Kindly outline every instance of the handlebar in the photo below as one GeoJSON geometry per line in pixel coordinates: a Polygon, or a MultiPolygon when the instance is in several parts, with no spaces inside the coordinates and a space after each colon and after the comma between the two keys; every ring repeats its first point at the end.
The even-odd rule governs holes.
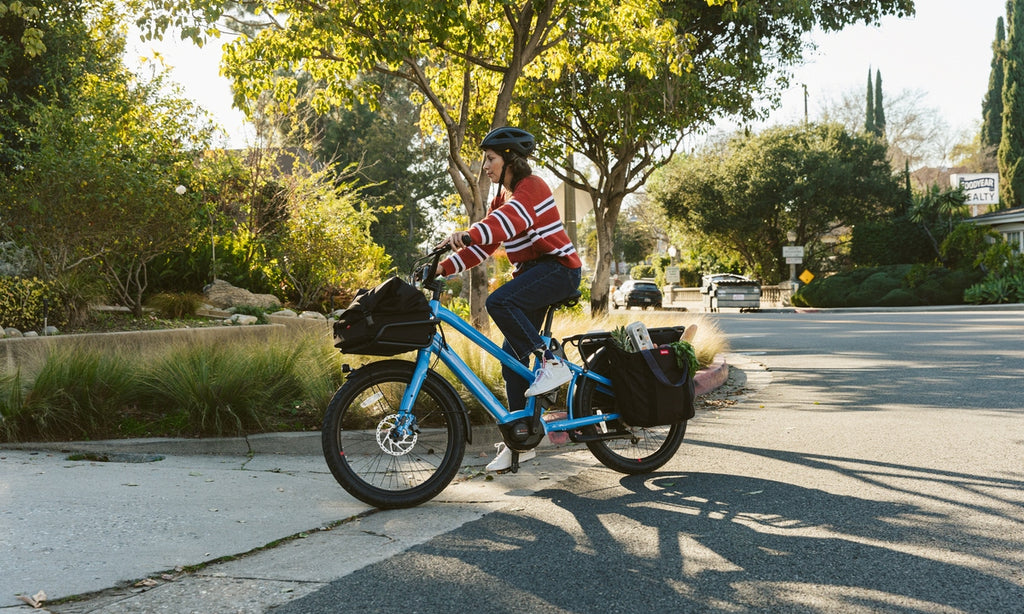
{"type": "MultiPolygon", "coordinates": [[[[435,247],[428,253],[424,256],[416,260],[413,264],[413,268],[410,278],[410,282],[422,281],[422,286],[438,293],[440,290],[440,284],[435,283],[437,276],[437,268],[442,255],[452,251],[452,247],[446,243],[435,247]]],[[[465,232],[463,241],[466,246],[472,245],[472,241],[468,232],[465,232]]]]}

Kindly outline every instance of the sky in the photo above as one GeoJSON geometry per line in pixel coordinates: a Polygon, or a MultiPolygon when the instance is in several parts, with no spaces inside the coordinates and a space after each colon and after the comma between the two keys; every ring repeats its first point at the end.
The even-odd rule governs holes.
{"type": "Polygon", "coordinates": [[[936,108],[953,129],[962,129],[980,125],[982,101],[988,87],[997,18],[1005,15],[1005,0],[916,0],[916,15],[908,18],[886,17],[876,26],[854,25],[832,34],[816,33],[809,37],[819,48],[807,55],[807,63],[794,71],[793,85],[784,96],[782,107],[772,113],[769,123],[793,123],[803,119],[803,84],[807,84],[809,116],[814,119],[829,102],[841,100],[843,94],[850,91],[865,92],[869,67],[881,71],[884,95],[910,90],[925,92],[922,104],[936,108]]]}
{"type": "MultiPolygon", "coordinates": [[[[976,129],[981,117],[981,103],[987,89],[997,18],[1005,15],[1005,0],[917,0],[917,14],[910,18],[884,18],[878,26],[852,25],[837,33],[814,33],[808,37],[819,47],[806,55],[807,62],[794,70],[791,88],[783,95],[781,107],[771,113],[766,125],[795,123],[804,119],[804,83],[807,87],[808,112],[812,120],[820,116],[822,108],[841,99],[845,92],[865,90],[868,68],[881,70],[884,96],[912,90],[924,93],[922,104],[936,109],[953,130],[976,129]]],[[[210,112],[227,133],[227,146],[242,147],[252,142],[253,131],[240,112],[231,107],[230,82],[219,74],[219,45],[215,43],[199,49],[190,43],[175,41],[140,43],[136,41],[131,44],[129,63],[157,49],[172,69],[172,78],[184,87],[185,95],[210,112]]]]}

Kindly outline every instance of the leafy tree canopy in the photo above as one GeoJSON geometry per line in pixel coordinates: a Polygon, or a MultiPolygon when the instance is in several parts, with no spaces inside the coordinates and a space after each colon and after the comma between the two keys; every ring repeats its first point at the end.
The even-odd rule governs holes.
{"type": "MultiPolygon", "coordinates": [[[[689,61],[681,73],[668,62],[653,72],[638,69],[631,61],[633,48],[625,46],[616,49],[621,55],[604,68],[581,62],[568,64],[558,73],[545,73],[531,80],[521,101],[522,115],[545,136],[541,149],[552,162],[548,168],[570,185],[588,192],[595,205],[598,256],[591,297],[592,310],[606,306],[608,269],[614,254],[614,229],[624,197],[642,188],[651,174],[675,154],[686,135],[701,130],[718,117],[733,115],[751,119],[763,116],[787,85],[787,68],[800,61],[807,47],[804,35],[816,26],[829,31],[856,21],[872,21],[885,12],[899,14],[912,10],[912,2],[850,2],[789,0],[768,4],[752,0],[740,0],[724,5],[695,1],[662,3],[660,16],[675,29],[675,39],[686,44],[689,61]],[[588,163],[562,168],[567,151],[584,158],[588,163]]],[[[586,36],[573,36],[571,30],[565,42],[573,56],[586,57],[589,42],[586,36]]]]}
{"type": "Polygon", "coordinates": [[[30,121],[29,117],[36,104],[68,105],[79,88],[85,86],[83,79],[90,75],[101,75],[111,78],[121,69],[120,57],[124,49],[124,38],[113,25],[122,18],[118,5],[111,0],[83,0],[78,2],[0,1],[0,175],[5,174],[18,164],[17,157],[26,145],[18,129],[30,121]]]}
{"type": "Polygon", "coordinates": [[[865,135],[851,135],[838,125],[813,124],[808,126],[773,128],[749,138],[739,136],[693,156],[673,161],[652,179],[649,190],[652,199],[663,206],[670,217],[684,222],[689,228],[726,245],[740,255],[751,273],[773,282],[782,276],[781,249],[790,230],[796,232],[798,244],[807,245],[810,252],[838,227],[851,224],[893,206],[900,193],[885,158],[885,145],[865,135]]]}

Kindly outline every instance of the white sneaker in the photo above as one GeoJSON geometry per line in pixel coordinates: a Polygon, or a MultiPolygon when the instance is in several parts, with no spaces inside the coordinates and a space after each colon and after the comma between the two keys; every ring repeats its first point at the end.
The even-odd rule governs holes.
{"type": "MultiPolygon", "coordinates": [[[[498,450],[497,457],[486,466],[486,471],[502,471],[511,468],[512,450],[506,446],[505,442],[500,442],[494,445],[498,450]]],[[[519,461],[522,462],[535,458],[536,454],[535,450],[528,450],[530,451],[521,452],[519,456],[519,461]]]]}
{"type": "Polygon", "coordinates": [[[563,361],[556,358],[553,358],[546,361],[543,365],[537,372],[535,380],[525,393],[524,397],[531,397],[541,395],[556,389],[569,382],[572,378],[572,374],[569,368],[563,361]]]}

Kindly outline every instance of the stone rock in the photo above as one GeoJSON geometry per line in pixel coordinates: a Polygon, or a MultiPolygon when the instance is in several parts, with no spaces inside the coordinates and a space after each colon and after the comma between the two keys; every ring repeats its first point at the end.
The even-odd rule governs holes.
{"type": "Polygon", "coordinates": [[[28,338],[32,338],[37,337],[39,336],[37,332],[35,331],[28,331],[23,334],[23,337],[28,338]]]}
{"type": "Polygon", "coordinates": [[[4,329],[5,336],[15,338],[19,338],[24,336],[21,331],[13,327],[9,327],[4,329]]]}
{"type": "Polygon", "coordinates": [[[286,308],[279,311],[273,313],[272,315],[284,317],[297,317],[298,314],[294,311],[286,308]]]}
{"type": "Polygon", "coordinates": [[[234,314],[225,321],[225,325],[254,325],[259,319],[255,316],[243,314],[234,314]]]}
{"type": "Polygon", "coordinates": [[[206,299],[212,306],[223,309],[240,306],[247,306],[265,309],[279,308],[282,302],[276,297],[269,294],[255,294],[242,288],[238,288],[223,280],[216,280],[204,288],[204,295],[206,299]]]}
{"type": "Polygon", "coordinates": [[[303,319],[326,320],[326,318],[324,315],[314,311],[303,311],[298,317],[303,319]]]}
{"type": "Polygon", "coordinates": [[[43,335],[48,336],[55,335],[59,334],[59,329],[53,326],[46,326],[43,331],[43,335]]]}

